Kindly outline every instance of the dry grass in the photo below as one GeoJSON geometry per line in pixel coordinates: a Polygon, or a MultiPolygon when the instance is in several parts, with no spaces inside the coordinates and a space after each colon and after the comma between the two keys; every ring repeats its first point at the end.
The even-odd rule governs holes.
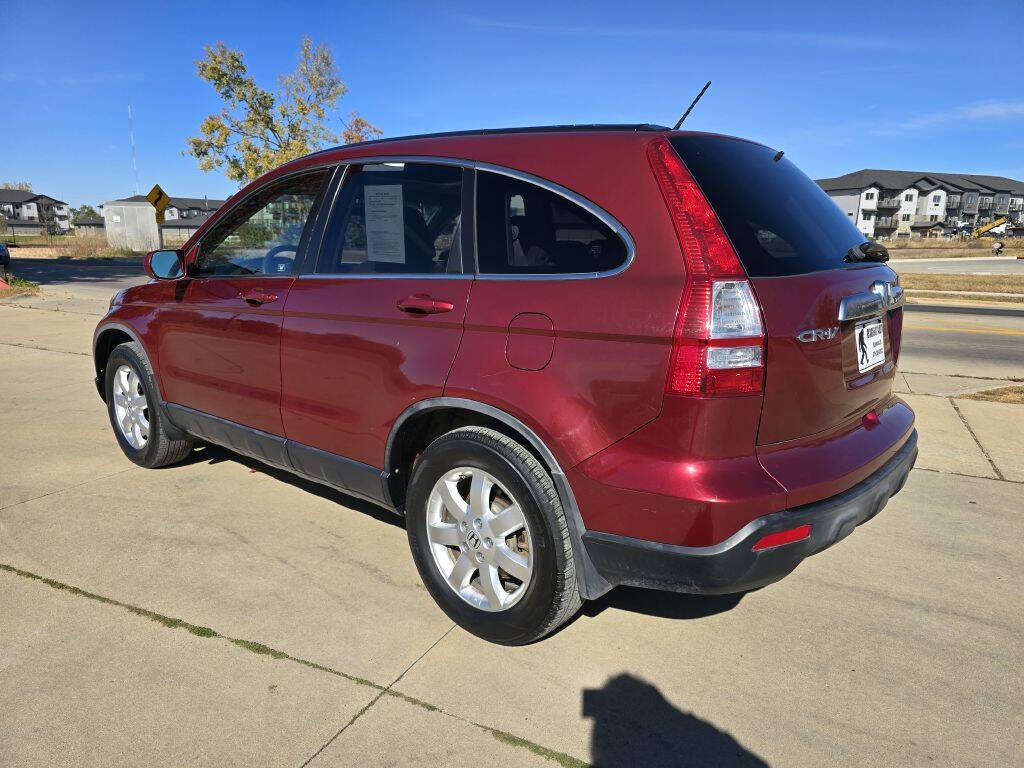
{"type": "Polygon", "coordinates": [[[6,288],[0,287],[0,299],[3,299],[26,295],[33,295],[39,293],[41,289],[39,285],[33,282],[11,275],[9,275],[6,282],[10,286],[6,288]]]}
{"type": "Polygon", "coordinates": [[[1024,404],[1024,385],[1012,385],[996,389],[984,391],[962,396],[964,399],[968,399],[1015,404],[1024,404]]]}
{"type": "MultiPolygon", "coordinates": [[[[942,239],[919,239],[885,243],[892,259],[945,258],[974,257],[991,255],[991,247],[994,241],[991,237],[977,240],[953,241],[942,239]]],[[[1004,241],[1003,255],[1024,255],[1024,238],[1009,238],[1004,241]]]]}
{"type": "Polygon", "coordinates": [[[1005,293],[1024,294],[1024,275],[979,275],[920,273],[910,273],[900,272],[900,283],[904,288],[922,290],[1000,292],[1005,293]]]}
{"type": "Polygon", "coordinates": [[[19,247],[11,251],[12,257],[66,259],[88,259],[93,258],[104,259],[137,257],[141,255],[130,250],[111,248],[104,237],[68,236],[54,239],[53,245],[42,244],[19,247]]]}

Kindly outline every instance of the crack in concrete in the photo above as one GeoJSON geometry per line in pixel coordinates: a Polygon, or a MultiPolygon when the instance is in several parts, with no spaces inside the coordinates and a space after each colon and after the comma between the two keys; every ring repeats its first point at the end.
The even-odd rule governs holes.
{"type": "Polygon", "coordinates": [[[62,354],[77,355],[81,356],[92,357],[91,353],[62,350],[34,345],[9,342],[0,342],[0,345],[18,348],[33,349],[39,351],[47,351],[62,354]]]}
{"type": "Polygon", "coordinates": [[[423,703],[404,695],[392,691],[393,686],[398,683],[407,672],[421,660],[453,630],[456,625],[452,624],[448,629],[398,675],[394,680],[366,705],[362,708],[326,742],[298,767],[305,768],[317,757],[322,753],[335,741],[357,720],[370,709],[386,694],[395,695],[411,703],[425,707],[432,711],[439,711],[437,707],[423,703]]]}
{"type": "Polygon", "coordinates": [[[915,467],[913,471],[921,471],[967,478],[985,480],[993,482],[1001,482],[1022,485],[1024,485],[1024,481],[1019,481],[1006,478],[997,478],[975,475],[964,473],[938,469],[921,467],[915,467]]]}
{"type": "Polygon", "coordinates": [[[565,768],[581,768],[588,764],[568,754],[559,752],[501,730],[475,722],[446,711],[439,707],[392,689],[396,684],[455,628],[454,623],[387,686],[305,659],[297,657],[259,642],[230,636],[211,628],[198,625],[92,592],[0,562],[0,571],[43,584],[51,588],[125,610],[133,614],[150,620],[170,629],[183,629],[198,637],[225,641],[253,653],[302,665],[311,669],[340,677],[353,683],[375,689],[378,693],[372,700],[358,711],[340,730],[301,765],[307,766],[382,697],[388,695],[427,711],[438,713],[488,732],[496,739],[511,746],[522,748],[552,761],[565,768]]]}
{"type": "Polygon", "coordinates": [[[109,474],[91,478],[80,483],[58,489],[36,496],[11,503],[0,507],[0,511],[5,510],[40,499],[71,490],[130,471],[137,468],[133,466],[109,474]]]}
{"type": "Polygon", "coordinates": [[[953,397],[949,397],[949,402],[982,453],[991,466],[998,480],[1006,480],[1002,473],[983,445],[966,418],[960,410],[953,397]]]}

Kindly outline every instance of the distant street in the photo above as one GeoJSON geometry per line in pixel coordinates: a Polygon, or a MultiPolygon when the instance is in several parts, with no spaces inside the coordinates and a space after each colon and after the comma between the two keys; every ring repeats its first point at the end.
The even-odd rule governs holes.
{"type": "Polygon", "coordinates": [[[908,372],[942,374],[952,372],[973,376],[1003,378],[1024,378],[1024,310],[996,308],[967,308],[908,304],[904,319],[904,329],[899,369],[908,372]]]}
{"type": "Polygon", "coordinates": [[[1017,259],[1013,257],[981,258],[965,258],[935,259],[893,259],[889,265],[898,272],[949,274],[999,275],[1009,274],[1024,275],[1024,259],[1017,259]]]}

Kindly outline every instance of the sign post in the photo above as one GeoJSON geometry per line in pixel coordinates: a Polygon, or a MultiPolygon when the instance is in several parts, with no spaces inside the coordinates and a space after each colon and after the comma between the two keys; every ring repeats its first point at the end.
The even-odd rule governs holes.
{"type": "Polygon", "coordinates": [[[159,248],[163,250],[163,234],[161,226],[165,222],[164,212],[171,202],[170,198],[157,183],[147,195],[147,198],[154,208],[158,232],[158,238],[159,248]]]}

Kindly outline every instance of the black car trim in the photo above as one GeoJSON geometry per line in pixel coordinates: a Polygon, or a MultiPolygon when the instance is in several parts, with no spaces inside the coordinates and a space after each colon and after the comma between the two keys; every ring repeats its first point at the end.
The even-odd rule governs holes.
{"type": "Polygon", "coordinates": [[[171,422],[186,433],[262,462],[291,472],[302,477],[396,511],[385,497],[382,471],[369,465],[249,427],[178,404],[168,403],[163,407],[171,422]]]}

